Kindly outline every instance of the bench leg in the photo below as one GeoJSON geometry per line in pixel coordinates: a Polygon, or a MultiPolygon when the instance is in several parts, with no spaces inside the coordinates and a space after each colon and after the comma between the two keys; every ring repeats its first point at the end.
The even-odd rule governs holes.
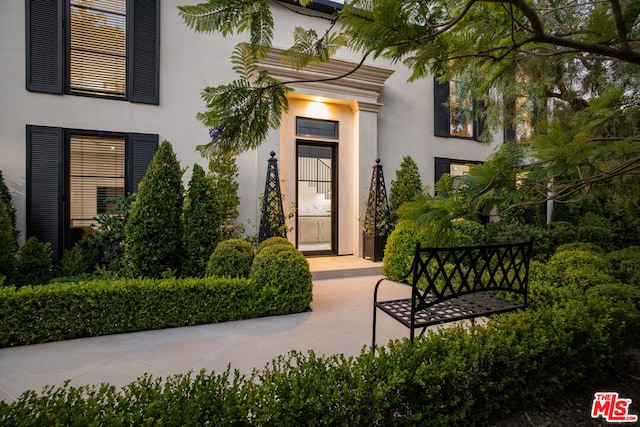
{"type": "Polygon", "coordinates": [[[377,309],[374,301],[373,312],[373,321],[372,340],[372,350],[375,354],[376,340],[376,329],[377,313],[377,309]]]}

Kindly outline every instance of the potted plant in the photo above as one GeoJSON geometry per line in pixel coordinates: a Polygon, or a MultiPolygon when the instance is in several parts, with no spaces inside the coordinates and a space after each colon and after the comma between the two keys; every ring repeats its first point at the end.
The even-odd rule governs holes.
{"type": "Polygon", "coordinates": [[[369,258],[375,262],[381,261],[384,256],[384,251],[387,239],[391,231],[391,221],[390,212],[383,175],[382,166],[379,159],[377,159],[373,169],[371,182],[368,195],[365,218],[363,226],[363,258],[369,258]]]}

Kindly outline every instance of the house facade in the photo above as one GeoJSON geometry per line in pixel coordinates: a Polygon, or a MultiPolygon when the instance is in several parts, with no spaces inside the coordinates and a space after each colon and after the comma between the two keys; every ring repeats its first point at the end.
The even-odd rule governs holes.
{"type": "MultiPolygon", "coordinates": [[[[208,165],[195,146],[209,142],[209,131],[195,117],[206,108],[200,94],[205,87],[227,83],[236,78],[229,59],[234,46],[244,35],[225,38],[217,34],[198,34],[187,27],[178,15],[177,6],[188,3],[181,0],[11,0],[0,2],[0,151],[0,166],[17,210],[22,242],[31,235],[52,243],[55,258],[60,258],[97,214],[107,211],[104,199],[135,191],[160,140],[169,140],[186,171],[184,180],[187,184],[193,164],[208,165]]],[[[280,128],[271,132],[259,149],[243,153],[237,158],[241,221],[250,235],[259,232],[259,199],[264,190],[267,162],[272,151],[277,155],[285,212],[296,210],[288,225],[294,230],[287,236],[298,248],[309,254],[362,255],[361,229],[372,169],[378,157],[384,167],[387,191],[404,156],[411,156],[420,168],[423,184],[431,186],[442,173],[463,174],[470,164],[485,160],[503,139],[497,134],[489,144],[477,141],[481,124],[466,121],[442,103],[454,105],[455,85],[441,84],[430,78],[407,84],[411,72],[401,64],[371,60],[344,79],[325,80],[352,71],[362,59],[349,51],[340,51],[334,60],[295,72],[280,63],[277,52],[288,47],[295,26],[324,30],[328,24],[326,11],[340,3],[318,0],[314,18],[294,12],[300,9],[286,2],[271,2],[275,25],[274,49],[259,66],[284,81],[306,81],[290,84],[289,110],[283,115],[280,128]]]]}

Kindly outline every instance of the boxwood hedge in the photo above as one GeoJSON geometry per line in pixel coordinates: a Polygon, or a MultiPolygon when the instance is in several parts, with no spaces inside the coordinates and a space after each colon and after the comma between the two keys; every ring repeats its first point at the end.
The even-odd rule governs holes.
{"type": "Polygon", "coordinates": [[[41,393],[27,392],[11,403],[0,402],[0,424],[5,426],[74,425],[397,425],[469,426],[481,425],[514,411],[552,401],[564,391],[592,384],[617,372],[626,361],[626,349],[638,343],[639,323],[638,308],[628,294],[631,285],[613,291],[590,293],[576,292],[571,301],[537,302],[537,309],[496,316],[486,325],[466,329],[461,326],[437,330],[411,344],[408,340],[392,341],[376,354],[365,348],[358,357],[330,356],[294,352],[274,359],[272,363],[248,376],[233,372],[176,375],[164,379],[145,376],[119,390],[110,385],[48,388],[41,393]]]}
{"type": "Polygon", "coordinates": [[[269,310],[273,302],[257,294],[255,284],[245,279],[220,278],[189,278],[185,279],[125,279],[113,281],[102,280],[78,283],[59,283],[42,286],[28,286],[17,289],[12,287],[0,287],[0,347],[4,347],[100,335],[210,323],[251,318],[269,310]]]}

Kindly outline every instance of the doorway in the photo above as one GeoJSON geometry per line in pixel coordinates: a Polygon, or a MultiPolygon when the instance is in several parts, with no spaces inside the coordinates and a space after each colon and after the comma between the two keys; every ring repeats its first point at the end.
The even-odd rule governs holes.
{"type": "Polygon", "coordinates": [[[297,216],[296,237],[298,249],[306,255],[337,255],[338,232],[337,225],[337,144],[312,141],[298,140],[296,145],[297,161],[297,216]]]}

